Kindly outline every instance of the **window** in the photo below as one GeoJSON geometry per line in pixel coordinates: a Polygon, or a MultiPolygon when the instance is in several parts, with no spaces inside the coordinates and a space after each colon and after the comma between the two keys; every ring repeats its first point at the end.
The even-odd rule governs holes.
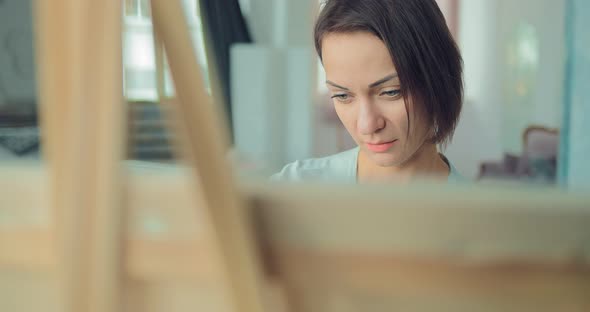
{"type": "MultiPolygon", "coordinates": [[[[126,0],[124,10],[123,58],[124,76],[124,92],[127,99],[133,101],[157,101],[156,65],[150,3],[149,0],[126,0]]],[[[205,51],[201,19],[197,0],[182,0],[183,5],[191,32],[197,58],[203,72],[204,79],[208,88],[207,61],[205,51]]],[[[169,72],[166,68],[165,77],[165,95],[170,96],[175,93],[169,72]]]]}

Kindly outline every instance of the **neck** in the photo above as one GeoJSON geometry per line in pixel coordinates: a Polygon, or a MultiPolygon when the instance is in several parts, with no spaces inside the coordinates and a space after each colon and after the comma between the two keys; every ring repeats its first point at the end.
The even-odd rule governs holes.
{"type": "Polygon", "coordinates": [[[393,181],[400,182],[409,182],[421,178],[426,178],[442,180],[447,179],[450,171],[449,167],[439,154],[435,144],[425,143],[412,157],[400,165],[388,166],[380,166],[376,164],[361,150],[359,153],[357,167],[357,182],[393,181]]]}

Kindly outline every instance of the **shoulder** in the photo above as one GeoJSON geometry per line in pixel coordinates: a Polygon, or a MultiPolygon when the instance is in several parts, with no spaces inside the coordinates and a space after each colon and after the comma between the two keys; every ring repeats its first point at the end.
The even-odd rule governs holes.
{"type": "Polygon", "coordinates": [[[460,184],[468,183],[471,181],[462,175],[461,174],[451,162],[447,160],[450,170],[448,180],[449,183],[460,184]]]}
{"type": "Polygon", "coordinates": [[[282,170],[271,177],[272,181],[306,181],[313,180],[318,181],[333,180],[354,181],[356,174],[356,167],[358,152],[358,148],[354,148],[340,153],[325,157],[302,160],[296,161],[285,166],[282,170]]]}

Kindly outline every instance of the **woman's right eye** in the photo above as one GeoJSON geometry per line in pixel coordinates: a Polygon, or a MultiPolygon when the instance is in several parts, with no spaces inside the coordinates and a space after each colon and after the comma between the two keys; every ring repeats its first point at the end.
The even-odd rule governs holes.
{"type": "Polygon", "coordinates": [[[347,94],[336,94],[332,96],[332,99],[335,99],[341,102],[345,102],[349,100],[350,98],[351,97],[347,94]]]}

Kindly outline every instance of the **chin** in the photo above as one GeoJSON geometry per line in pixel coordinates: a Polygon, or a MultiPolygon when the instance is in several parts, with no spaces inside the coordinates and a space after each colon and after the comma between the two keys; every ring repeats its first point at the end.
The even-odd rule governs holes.
{"type": "Polygon", "coordinates": [[[375,164],[381,167],[388,167],[397,166],[401,164],[402,162],[399,156],[391,153],[371,153],[369,157],[372,159],[375,164]]]}

